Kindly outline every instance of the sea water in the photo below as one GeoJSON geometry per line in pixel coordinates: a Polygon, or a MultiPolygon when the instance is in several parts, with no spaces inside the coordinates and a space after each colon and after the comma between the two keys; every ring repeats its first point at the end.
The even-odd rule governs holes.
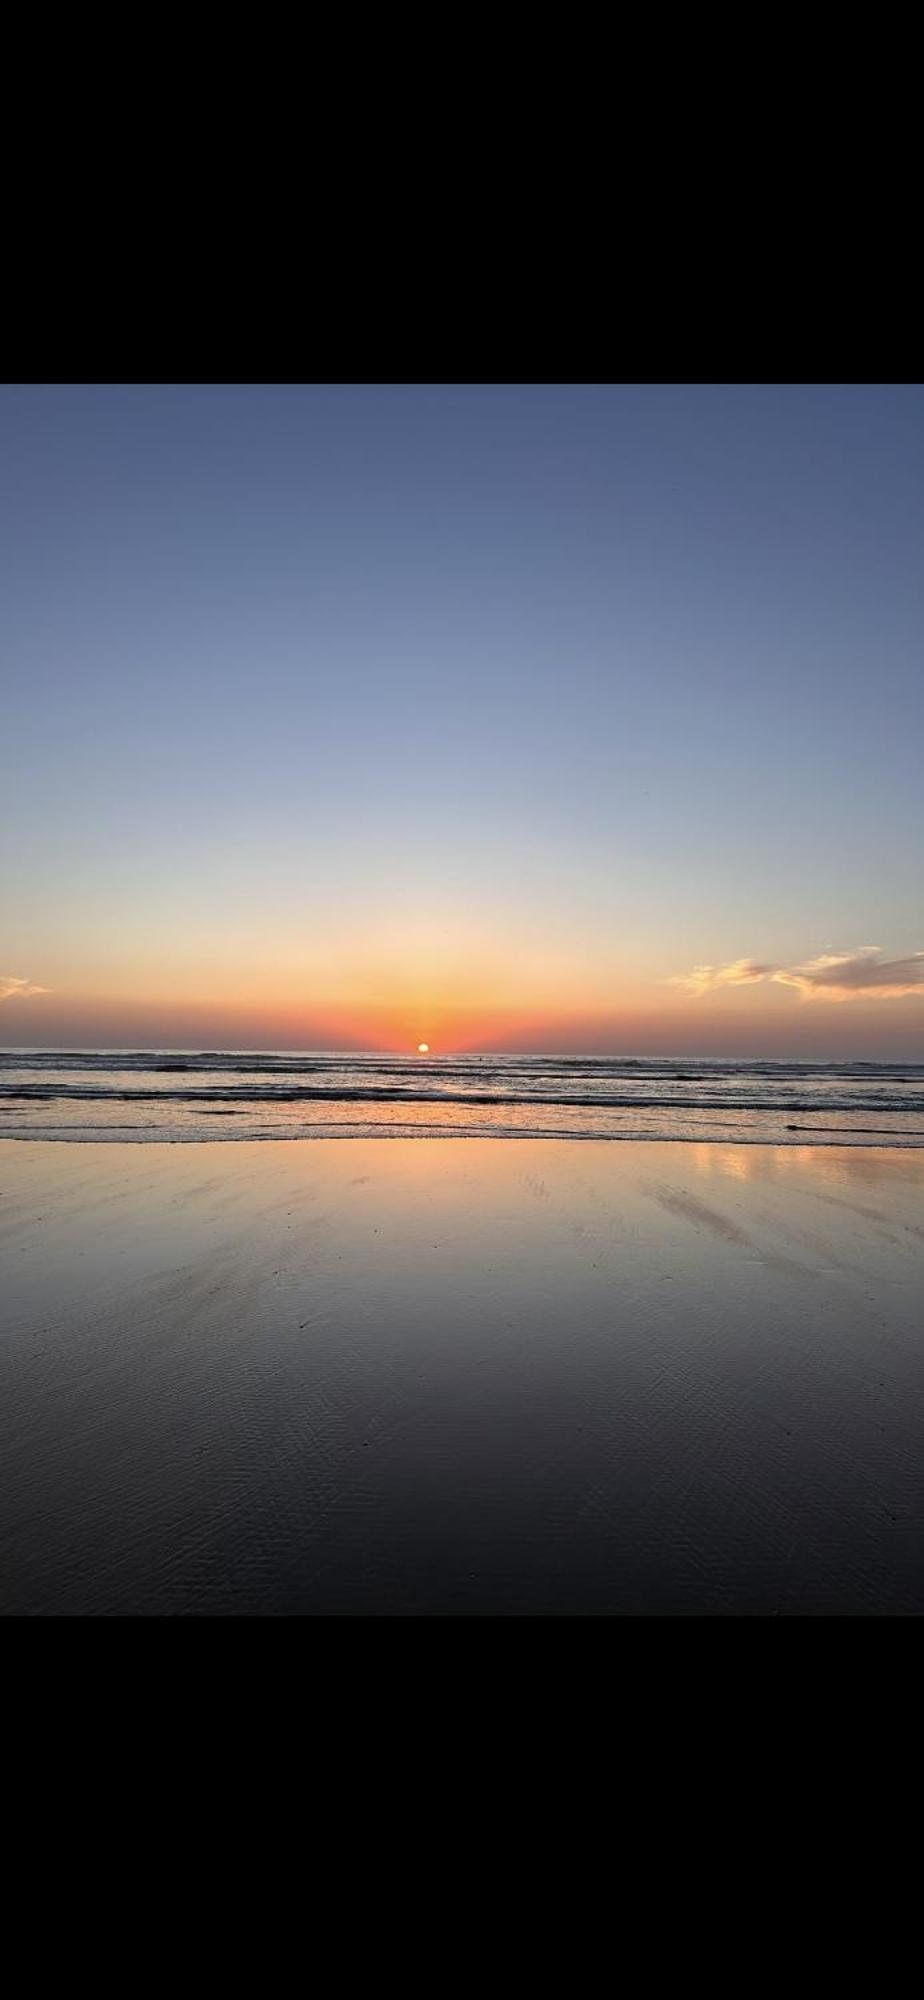
{"type": "Polygon", "coordinates": [[[924,1063],[831,1062],[492,1054],[401,1056],[380,1053],[213,1050],[13,1050],[0,1051],[0,1137],[69,1140],[174,1141],[437,1135],[750,1142],[780,1144],[924,1147],[924,1063]]]}

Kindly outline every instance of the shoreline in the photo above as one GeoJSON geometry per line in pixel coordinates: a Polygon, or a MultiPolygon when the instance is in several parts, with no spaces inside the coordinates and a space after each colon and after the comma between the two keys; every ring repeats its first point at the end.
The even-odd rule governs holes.
{"type": "Polygon", "coordinates": [[[0,1132],[0,1144],[73,1145],[178,1146],[207,1144],[223,1146],[312,1143],[335,1141],[373,1142],[462,1140],[560,1144],[722,1146],[784,1150],[874,1151],[883,1153],[924,1151],[924,1135],[899,1135],[885,1143],[842,1134],[835,1138],[819,1137],[812,1128],[805,1128],[805,1137],[784,1139],[776,1135],[763,1137],[716,1133],[700,1134],[611,1134],[549,1131],[487,1131],[483,1128],[440,1127],[427,1131],[405,1126],[390,1132],[378,1127],[344,1131],[342,1127],[295,1133],[274,1131],[263,1135],[249,1130],[236,1136],[211,1132],[172,1134],[154,1131],[137,1138],[127,1138],[125,1128],[90,1132],[0,1132]]]}

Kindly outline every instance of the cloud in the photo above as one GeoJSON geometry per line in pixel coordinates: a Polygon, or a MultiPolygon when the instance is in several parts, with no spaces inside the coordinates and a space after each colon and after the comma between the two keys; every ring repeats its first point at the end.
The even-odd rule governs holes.
{"type": "Polygon", "coordinates": [[[0,1001],[15,997],[30,997],[34,995],[46,993],[51,990],[24,979],[10,976],[0,976],[0,1001]]]}
{"type": "Polygon", "coordinates": [[[682,987],[696,996],[723,986],[756,983],[774,972],[773,966],[759,964],[749,959],[740,959],[720,966],[704,965],[697,966],[688,974],[674,976],[667,982],[682,987]]]}
{"type": "Polygon", "coordinates": [[[842,1000],[854,997],[893,998],[919,993],[924,997],[924,950],[902,959],[887,960],[876,946],[863,946],[848,952],[824,954],[800,966],[777,969],[772,975],[775,981],[797,988],[805,998],[820,997],[842,1000]]]}
{"type": "Polygon", "coordinates": [[[821,998],[840,1001],[856,998],[896,998],[916,994],[924,998],[924,950],[901,959],[885,960],[878,946],[860,946],[847,951],[825,953],[814,959],[790,967],[759,963],[746,958],[716,966],[700,964],[687,974],[674,976],[669,982],[696,996],[728,986],[757,983],[766,979],[795,988],[803,999],[821,998]]]}

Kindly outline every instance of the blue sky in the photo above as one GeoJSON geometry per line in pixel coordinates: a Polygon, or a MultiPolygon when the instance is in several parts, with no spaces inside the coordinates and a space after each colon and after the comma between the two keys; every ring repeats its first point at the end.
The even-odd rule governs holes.
{"type": "MultiPolygon", "coordinates": [[[[736,1034],[805,1033],[801,992],[765,980],[686,997],[672,977],[745,959],[787,969],[875,943],[888,961],[907,961],[924,947],[921,795],[924,471],[920,388],[818,388],[8,388],[0,393],[0,653],[6,723],[0,757],[3,856],[1,973],[48,989],[4,1003],[4,1040],[51,1040],[123,1008],[127,1035],[138,1007],[185,1005],[266,1012],[374,1039],[379,1011],[459,1006],[474,1016],[591,1022],[666,1017],[690,1036],[720,1002],[736,1034]]],[[[850,999],[866,1044],[920,1049],[924,993],[850,999]]]]}

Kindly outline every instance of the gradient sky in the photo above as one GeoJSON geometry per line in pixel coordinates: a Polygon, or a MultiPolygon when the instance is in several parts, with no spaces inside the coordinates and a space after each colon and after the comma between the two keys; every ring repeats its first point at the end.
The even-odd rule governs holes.
{"type": "Polygon", "coordinates": [[[924,1056],[924,549],[924,391],[899,387],[10,388],[0,391],[0,670],[3,682],[0,1039],[7,1045],[393,1046],[747,1054],[924,1056]]]}

